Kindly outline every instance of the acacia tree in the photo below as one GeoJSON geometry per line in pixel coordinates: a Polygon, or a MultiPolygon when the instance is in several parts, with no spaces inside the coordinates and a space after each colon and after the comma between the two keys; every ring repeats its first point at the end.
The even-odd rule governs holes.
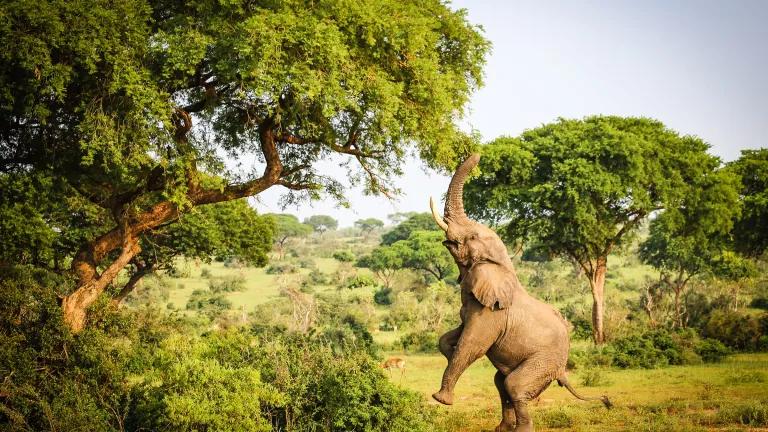
{"type": "Polygon", "coordinates": [[[279,260],[284,258],[286,244],[289,239],[306,236],[312,233],[314,227],[300,222],[296,216],[289,214],[269,214],[273,219],[275,223],[275,240],[278,250],[279,260]]]}
{"type": "Polygon", "coordinates": [[[534,238],[548,249],[551,254],[562,256],[576,262],[582,267],[590,285],[593,297],[592,320],[594,342],[601,345],[605,340],[603,321],[605,298],[604,289],[609,253],[624,243],[652,212],[678,204],[702,176],[709,174],[716,159],[706,153],[708,145],[696,137],[680,135],[657,121],[645,118],[625,118],[613,116],[596,116],[578,120],[563,119],[526,132],[516,138],[502,137],[485,146],[480,164],[481,175],[471,180],[465,188],[465,201],[469,215],[497,224],[504,222],[507,238],[526,239],[534,238]]]}
{"type": "Polygon", "coordinates": [[[368,236],[372,231],[383,228],[384,222],[378,219],[374,218],[358,219],[354,224],[356,228],[360,229],[364,236],[368,236]]]}
{"type": "MultiPolygon", "coordinates": [[[[723,255],[730,247],[730,232],[740,213],[738,194],[739,185],[737,176],[723,169],[697,179],[701,182],[690,190],[675,207],[669,207],[651,221],[649,237],[640,245],[640,257],[646,263],[651,265],[661,273],[657,288],[665,288],[673,293],[673,324],[678,327],[685,327],[685,314],[681,300],[689,281],[697,275],[710,274],[723,276],[723,255]]],[[[650,288],[646,299],[652,299],[650,288]]],[[[715,164],[714,158],[710,163],[715,164]]]]}
{"type": "Polygon", "coordinates": [[[324,191],[340,199],[347,184],[362,184],[369,193],[394,193],[389,179],[400,172],[404,156],[413,148],[432,168],[448,167],[473,144],[455,125],[472,90],[481,83],[481,68],[488,44],[461,11],[453,11],[440,1],[404,1],[386,0],[307,2],[248,2],[131,0],[98,4],[52,0],[33,7],[21,0],[1,5],[0,41],[5,48],[0,58],[0,172],[42,177],[63,182],[57,196],[61,202],[88,201],[102,221],[68,253],[76,288],[62,297],[63,318],[74,331],[84,328],[87,309],[141,249],[141,236],[173,221],[192,207],[256,195],[275,184],[288,189],[285,202],[317,197],[324,191]],[[344,184],[318,171],[316,162],[331,159],[350,169],[344,184]],[[226,170],[222,155],[238,160],[255,160],[257,164],[226,170]]]}
{"type": "Polygon", "coordinates": [[[333,217],[326,215],[314,215],[304,220],[304,224],[311,226],[315,232],[322,234],[329,230],[336,230],[338,226],[338,222],[333,217]]]}

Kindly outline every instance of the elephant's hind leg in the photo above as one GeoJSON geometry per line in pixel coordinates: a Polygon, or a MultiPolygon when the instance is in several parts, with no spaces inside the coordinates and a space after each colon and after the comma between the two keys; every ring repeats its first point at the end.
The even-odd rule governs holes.
{"type": "Polygon", "coordinates": [[[515,416],[513,403],[504,385],[505,377],[501,372],[497,371],[494,377],[494,382],[498,390],[501,402],[502,418],[501,423],[495,428],[495,432],[512,432],[515,428],[515,416]]]}
{"type": "Polygon", "coordinates": [[[511,372],[504,380],[504,386],[509,395],[513,405],[516,418],[516,425],[515,432],[531,432],[534,430],[532,420],[528,411],[528,403],[542,392],[552,381],[552,375],[546,367],[546,361],[538,361],[535,359],[528,359],[511,372]]]}

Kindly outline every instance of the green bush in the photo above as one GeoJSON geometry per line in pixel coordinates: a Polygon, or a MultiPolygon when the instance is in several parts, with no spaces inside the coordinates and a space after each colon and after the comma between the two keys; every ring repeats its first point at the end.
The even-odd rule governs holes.
{"type": "Polygon", "coordinates": [[[351,262],[355,261],[355,256],[351,251],[347,250],[340,250],[333,253],[333,258],[341,262],[351,262]]]}
{"type": "Polygon", "coordinates": [[[246,291],[245,282],[245,278],[242,276],[224,276],[222,277],[215,277],[210,279],[208,283],[209,288],[212,293],[216,294],[220,293],[237,292],[246,291]]]}
{"type": "Polygon", "coordinates": [[[265,270],[265,274],[286,274],[295,273],[298,271],[297,267],[292,264],[288,263],[275,263],[268,266],[265,270]]]}
{"type": "Polygon", "coordinates": [[[766,297],[757,297],[753,299],[752,300],[749,306],[753,308],[759,309],[768,310],[768,298],[766,297]]]}
{"type": "Polygon", "coordinates": [[[232,302],[221,294],[217,294],[207,290],[194,290],[187,302],[186,307],[187,310],[196,311],[212,319],[218,316],[223,312],[232,308],[232,302]]]}
{"type": "Polygon", "coordinates": [[[546,409],[537,413],[535,420],[548,428],[558,429],[559,428],[571,428],[574,426],[574,422],[570,414],[562,408],[558,408],[554,409],[546,409]]]}
{"type": "Polygon", "coordinates": [[[759,351],[768,349],[768,313],[757,315],[721,309],[713,311],[708,320],[704,326],[703,333],[705,336],[719,340],[729,347],[742,351],[759,351]]]}
{"type": "Polygon", "coordinates": [[[616,366],[622,368],[656,368],[671,365],[698,364],[702,362],[719,362],[732,351],[717,340],[702,338],[692,329],[679,330],[675,332],[660,329],[635,334],[615,340],[603,347],[590,349],[585,351],[575,350],[571,352],[571,358],[577,365],[592,366],[616,366]]]}
{"type": "Polygon", "coordinates": [[[392,289],[384,287],[382,287],[374,293],[374,302],[379,305],[391,305],[393,301],[392,296],[391,298],[392,293],[392,289]]]}
{"type": "Polygon", "coordinates": [[[438,336],[436,332],[422,331],[417,331],[413,332],[409,332],[401,337],[398,343],[402,348],[403,350],[411,352],[430,353],[438,351],[438,336]]]}
{"type": "Polygon", "coordinates": [[[23,269],[10,278],[6,269],[0,280],[0,335],[0,371],[4,377],[0,407],[0,429],[13,431],[64,430],[112,431],[117,430],[167,430],[171,431],[234,430],[417,432],[432,430],[435,412],[418,394],[397,388],[389,382],[368,350],[373,340],[362,325],[353,319],[344,320],[344,346],[333,347],[334,339],[325,335],[300,335],[269,327],[211,332],[206,323],[148,308],[131,308],[115,311],[106,299],[91,308],[88,327],[74,338],[64,326],[54,288],[66,289],[71,282],[55,275],[23,269]]]}
{"type": "Polygon", "coordinates": [[[209,268],[203,268],[201,271],[201,277],[204,278],[209,278],[213,275],[212,274],[209,268]]]}
{"type": "Polygon", "coordinates": [[[348,280],[345,287],[351,289],[374,286],[376,285],[376,280],[372,276],[361,274],[357,274],[348,280]]]}

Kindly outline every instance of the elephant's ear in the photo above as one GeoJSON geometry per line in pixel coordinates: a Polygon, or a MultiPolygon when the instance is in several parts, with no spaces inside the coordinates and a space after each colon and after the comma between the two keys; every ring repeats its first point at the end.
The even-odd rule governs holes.
{"type": "Polygon", "coordinates": [[[483,305],[492,309],[503,309],[508,307],[512,302],[515,285],[515,278],[509,271],[499,264],[491,263],[478,263],[471,268],[464,279],[462,285],[475,296],[476,299],[483,305]]]}

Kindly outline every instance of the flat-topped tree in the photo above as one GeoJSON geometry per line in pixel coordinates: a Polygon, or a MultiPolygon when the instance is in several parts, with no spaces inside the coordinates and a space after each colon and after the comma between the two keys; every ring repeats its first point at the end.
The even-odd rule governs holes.
{"type": "Polygon", "coordinates": [[[603,318],[605,305],[604,290],[609,253],[627,241],[642,223],[652,212],[676,205],[698,184],[697,179],[710,173],[714,157],[707,154],[708,145],[696,137],[680,135],[657,121],[645,118],[625,118],[613,116],[596,116],[578,120],[563,119],[525,132],[518,138],[499,138],[483,147],[483,157],[480,163],[481,175],[467,183],[465,198],[468,214],[496,224],[504,223],[507,237],[522,240],[534,237],[553,254],[569,258],[580,265],[589,281],[593,297],[592,321],[594,341],[599,344],[605,341],[603,318]]]}
{"type": "Polygon", "coordinates": [[[0,173],[43,173],[67,183],[60,191],[62,200],[81,199],[95,204],[109,221],[70,254],[76,288],[62,299],[65,320],[75,332],[85,326],[86,310],[140,250],[139,236],[175,220],[191,207],[256,195],[275,184],[287,188],[286,202],[319,197],[322,191],[341,199],[347,185],[362,185],[367,192],[393,194],[390,177],[399,174],[406,155],[413,151],[432,167],[448,167],[469,150],[471,142],[455,127],[471,92],[481,83],[481,67],[489,45],[461,11],[454,11],[438,0],[420,1],[370,0],[358,2],[222,2],[211,0],[172,2],[133,0],[99,5],[73,2],[50,3],[44,8],[28,8],[25,2],[6,3],[0,40],[5,48],[0,58],[0,173]],[[326,159],[350,170],[341,180],[334,179],[317,167],[326,159]],[[228,172],[221,155],[248,162],[228,172]]]}
{"type": "Polygon", "coordinates": [[[296,216],[289,214],[268,214],[267,216],[272,217],[275,223],[276,232],[275,233],[275,241],[278,251],[279,259],[283,259],[285,254],[285,247],[289,239],[303,237],[307,236],[313,232],[313,227],[309,225],[300,222],[296,216]]]}
{"type": "Polygon", "coordinates": [[[332,231],[337,229],[338,225],[338,221],[332,217],[328,215],[314,215],[305,219],[303,223],[307,225],[312,227],[314,231],[320,233],[321,235],[327,231],[331,230],[332,231]]]}

